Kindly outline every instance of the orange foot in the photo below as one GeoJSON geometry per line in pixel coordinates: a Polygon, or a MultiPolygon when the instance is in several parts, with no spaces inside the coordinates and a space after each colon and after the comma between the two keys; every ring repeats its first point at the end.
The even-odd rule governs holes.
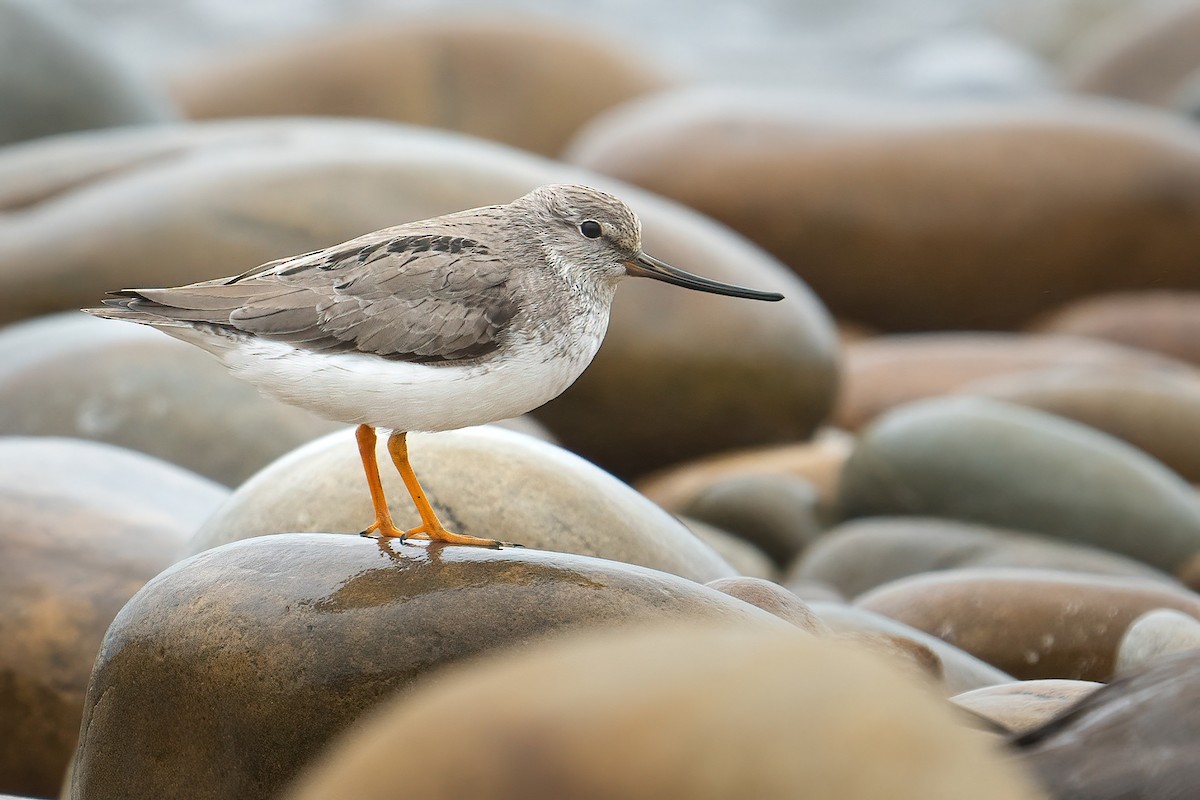
{"type": "Polygon", "coordinates": [[[399,538],[402,542],[407,538],[421,539],[456,544],[487,547],[497,549],[504,547],[524,547],[520,544],[458,534],[447,530],[439,525],[433,528],[423,525],[404,531],[398,530],[390,520],[382,521],[378,520],[359,534],[367,538],[374,533],[383,538],[399,538]]]}

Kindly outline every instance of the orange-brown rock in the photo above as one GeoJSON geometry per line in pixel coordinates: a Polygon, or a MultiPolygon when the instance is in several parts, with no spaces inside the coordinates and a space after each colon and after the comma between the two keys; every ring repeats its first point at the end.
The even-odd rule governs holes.
{"type": "Polygon", "coordinates": [[[1049,313],[1037,321],[1036,329],[1044,332],[1091,337],[1152,351],[1200,366],[1200,292],[1172,291],[1146,291],[1106,294],[1075,301],[1049,313]]]}
{"type": "Polygon", "coordinates": [[[670,92],[632,101],[600,116],[583,130],[567,152],[569,159],[680,201],[727,224],[767,248],[804,277],[835,315],[889,331],[953,328],[1011,328],[1065,302],[1092,293],[1142,288],[1200,288],[1200,240],[1193,234],[1200,220],[1200,132],[1177,118],[1112,102],[1079,100],[1050,103],[929,104],[819,99],[791,92],[700,88],[670,92]]]}
{"type": "Polygon", "coordinates": [[[549,797],[646,799],[674,797],[715,800],[753,797],[768,800],[806,796],[864,800],[886,797],[896,800],[1033,800],[1039,793],[1001,754],[989,736],[963,728],[944,705],[894,666],[838,643],[793,631],[659,626],[640,631],[563,640],[466,667],[389,704],[379,715],[344,738],[286,797],[290,800],[381,800],[401,794],[433,800],[468,797],[490,800],[549,797]],[[396,741],[453,740],[455,747],[429,748],[416,769],[395,755],[396,741]]]}
{"type": "Polygon", "coordinates": [[[809,607],[795,595],[780,585],[768,580],[741,576],[742,577],[723,578],[708,582],[707,586],[765,610],[805,631],[818,635],[827,635],[832,632],[809,607]]]}
{"type": "Polygon", "coordinates": [[[981,569],[949,570],[909,577],[879,587],[855,600],[856,606],[879,613],[939,637],[1022,680],[1047,678],[1106,681],[1113,673],[1118,645],[1130,623],[1149,609],[1172,608],[1200,618],[1200,594],[1140,579],[1085,575],[1045,570],[981,569]]]}
{"type": "Polygon", "coordinates": [[[1077,701],[1097,690],[1103,685],[1098,682],[1052,679],[1015,682],[977,689],[951,698],[951,702],[993,721],[1012,733],[1023,734],[1040,726],[1077,701]]]}
{"type": "Polygon", "coordinates": [[[598,36],[592,28],[530,17],[448,14],[376,20],[371,23],[276,43],[258,43],[242,52],[222,54],[175,77],[172,90],[186,114],[194,118],[265,116],[329,116],[378,118],[446,129],[481,137],[555,157],[577,129],[600,111],[636,96],[665,87],[668,79],[643,53],[636,53],[617,38],[598,36]]]}
{"type": "Polygon", "coordinates": [[[75,747],[90,673],[106,629],[123,605],[147,580],[182,556],[189,535],[227,494],[223,487],[156,459],[107,445],[70,439],[6,437],[0,439],[0,624],[0,791],[43,797],[57,796],[69,759],[75,747]]]}

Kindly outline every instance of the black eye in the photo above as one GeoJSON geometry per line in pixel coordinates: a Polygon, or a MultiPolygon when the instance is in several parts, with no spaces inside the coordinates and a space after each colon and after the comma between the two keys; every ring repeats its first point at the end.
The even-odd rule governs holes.
{"type": "Polygon", "coordinates": [[[597,222],[592,220],[588,220],[581,223],[579,227],[581,234],[588,238],[593,239],[599,238],[602,233],[601,225],[597,222]]]}

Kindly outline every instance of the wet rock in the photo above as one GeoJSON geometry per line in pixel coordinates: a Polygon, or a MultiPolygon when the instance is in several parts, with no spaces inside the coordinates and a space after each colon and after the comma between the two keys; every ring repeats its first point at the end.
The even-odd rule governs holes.
{"type": "Polygon", "coordinates": [[[731,475],[711,484],[682,509],[682,513],[726,530],[756,545],[780,567],[784,567],[822,533],[817,517],[819,499],[815,490],[807,480],[789,474],[731,475]]]}
{"type": "MultiPolygon", "coordinates": [[[[412,434],[408,437],[410,458],[426,494],[445,526],[459,533],[520,543],[528,547],[596,556],[654,568],[702,582],[735,574],[732,568],[675,519],[612,476],[564,449],[517,433],[489,426],[431,434],[412,434]]],[[[281,532],[359,532],[374,519],[353,431],[345,430],[328,435],[281,458],[239,487],[193,538],[193,553],[234,540],[281,532]]],[[[398,475],[391,465],[381,440],[379,457],[383,482],[397,526],[405,530],[421,523],[398,475]]]]}
{"type": "Polygon", "coordinates": [[[1045,679],[1024,681],[977,689],[951,698],[951,702],[993,721],[1012,733],[1022,734],[1039,727],[1066,708],[1100,688],[1103,684],[1087,681],[1045,679]]]}
{"type": "Polygon", "coordinates": [[[980,800],[1034,798],[1038,792],[1002,758],[983,734],[963,730],[944,706],[887,665],[844,646],[795,632],[779,633],[753,629],[656,627],[641,632],[556,642],[468,667],[397,701],[340,742],[287,798],[311,800],[351,796],[368,800],[394,797],[398,791],[428,798],[521,798],[536,796],[639,798],[790,798],[812,793],[851,800],[889,796],[898,800],[971,797],[980,800]],[[453,737],[457,748],[432,748],[415,771],[392,756],[396,742],[423,737],[453,737]],[[753,731],[744,747],[730,747],[731,731],[753,731]],[[647,709],[654,710],[654,725],[646,724],[647,709]]]}
{"type": "Polygon", "coordinates": [[[123,609],[105,638],[90,685],[70,797],[184,798],[273,796],[323,745],[382,699],[450,663],[554,632],[654,620],[706,619],[792,630],[773,616],[723,594],[670,575],[605,560],[531,550],[412,544],[321,534],[287,534],[234,543],[188,558],[152,581],[123,609]]]}
{"type": "Polygon", "coordinates": [[[4,643],[0,653],[0,790],[45,797],[56,796],[77,738],[89,676],[105,630],[127,600],[148,580],[182,555],[187,537],[223,498],[225,489],[159,460],[106,445],[58,438],[4,437],[0,439],[0,630],[4,643]]]}
{"type": "Polygon", "coordinates": [[[698,538],[712,549],[741,575],[746,576],[774,580],[778,577],[780,570],[768,556],[757,547],[741,538],[721,529],[698,520],[681,516],[677,518],[698,538]]]}
{"type": "Polygon", "coordinates": [[[370,121],[286,119],[228,122],[61,137],[56,141],[10,149],[0,156],[0,322],[53,310],[93,305],[113,287],[169,285],[237,273],[268,260],[324,247],[374,229],[489,203],[507,202],[540,184],[574,180],[610,189],[629,201],[643,219],[647,251],[679,266],[708,276],[785,293],[788,302],[767,305],[691,292],[652,281],[636,281],[619,292],[606,341],[593,366],[562,396],[537,414],[569,448],[627,477],[715,451],[804,438],[826,417],[836,388],[836,339],[831,321],[810,292],[779,263],[731,232],[681,207],[599,176],[497,145],[431,130],[370,121]],[[629,397],[638,397],[638,413],[630,413],[629,397]]]}
{"type": "Polygon", "coordinates": [[[1067,368],[1000,376],[968,385],[961,390],[965,393],[989,397],[1045,411],[1083,423],[1127,442],[1152,456],[1190,482],[1200,482],[1200,375],[1160,374],[1116,368],[1067,368]]]}
{"type": "Polygon", "coordinates": [[[799,628],[815,635],[828,635],[832,632],[803,601],[782,586],[768,580],[747,577],[720,578],[706,583],[708,587],[724,593],[767,611],[799,628]]]}
{"type": "Polygon", "coordinates": [[[892,618],[936,636],[1021,680],[1052,678],[1105,681],[1113,674],[1118,644],[1128,625],[1141,614],[1156,608],[1173,608],[1200,618],[1200,595],[1142,579],[1096,576],[1040,570],[982,569],[952,570],[909,577],[879,587],[857,598],[854,605],[892,618]]]}
{"type": "Polygon", "coordinates": [[[489,139],[555,157],[579,126],[605,108],[666,85],[666,77],[641,55],[633,57],[622,42],[593,35],[589,29],[530,17],[447,14],[377,21],[276,44],[259,44],[241,53],[228,53],[176,77],[173,89],[181,105],[193,119],[271,115],[372,117],[448,129],[489,139]]]}
{"type": "Polygon", "coordinates": [[[1149,664],[1155,663],[1178,652],[1191,651],[1200,651],[1200,622],[1192,615],[1169,609],[1157,609],[1147,612],[1133,621],[1125,632],[1118,647],[1116,669],[1117,674],[1124,674],[1149,664]]]}
{"type": "Polygon", "coordinates": [[[944,689],[947,694],[955,695],[978,688],[1012,682],[1014,678],[989,664],[937,637],[887,616],[866,609],[837,602],[809,601],[808,605],[826,625],[839,635],[862,634],[883,635],[911,641],[917,646],[926,648],[936,655],[942,665],[944,689]]]}
{"type": "Polygon", "coordinates": [[[1112,293],[1079,300],[1054,311],[1038,321],[1037,328],[1043,332],[1091,337],[1152,351],[1200,366],[1200,292],[1148,292],[1112,293]]]}
{"type": "Polygon", "coordinates": [[[1183,800],[1194,797],[1196,786],[1200,785],[1200,762],[1194,757],[1200,744],[1200,658],[1194,653],[1181,653],[1164,662],[1142,669],[1101,688],[1047,724],[1015,740],[1023,764],[1034,772],[1048,793],[1057,800],[1123,800],[1127,798],[1154,798],[1158,800],[1183,800]]]}
{"type": "Polygon", "coordinates": [[[72,15],[64,5],[24,0],[0,0],[0,74],[5,77],[0,89],[0,145],[72,131],[166,121],[176,116],[163,91],[123,68],[87,29],[87,22],[72,15]]]}
{"type": "Polygon", "coordinates": [[[1200,551],[1200,506],[1191,487],[1175,474],[1137,449],[1098,431],[1051,414],[983,398],[954,397],[912,403],[886,414],[865,430],[843,473],[841,500],[844,517],[892,515],[937,516],[1033,532],[1121,553],[1173,574],[1200,551]]]}
{"type": "Polygon", "coordinates": [[[66,312],[0,329],[0,434],[68,436],[110,443],[156,456],[233,487],[274,459],[301,444],[343,426],[267,398],[250,385],[233,377],[216,359],[202,351],[142,326],[113,324],[75,312],[66,312]]]}
{"type": "Polygon", "coordinates": [[[1195,375],[1186,365],[1135,349],[1079,337],[1068,336],[959,332],[940,332],[879,337],[851,345],[846,350],[842,387],[835,410],[835,424],[855,431],[888,410],[908,402],[958,391],[987,378],[1060,367],[1108,369],[1122,369],[1135,374],[1177,373],[1195,375]]]}
{"type": "Polygon", "coordinates": [[[1200,288],[1200,243],[1193,234],[1200,217],[1200,134],[1179,119],[1123,105],[1087,100],[1019,103],[898,103],[818,97],[781,90],[697,88],[652,95],[615,108],[588,124],[568,149],[568,159],[680,201],[731,226],[768,249],[804,277],[835,315],[892,331],[952,328],[1011,328],[1069,300],[1091,293],[1139,288],[1200,288]]]}
{"type": "Polygon", "coordinates": [[[1026,533],[928,517],[872,517],[850,521],[829,530],[808,549],[787,575],[787,583],[814,581],[829,584],[851,598],[890,581],[926,572],[969,567],[1018,567],[1144,578],[1177,585],[1169,576],[1142,563],[1099,549],[1066,543],[1026,533]]]}

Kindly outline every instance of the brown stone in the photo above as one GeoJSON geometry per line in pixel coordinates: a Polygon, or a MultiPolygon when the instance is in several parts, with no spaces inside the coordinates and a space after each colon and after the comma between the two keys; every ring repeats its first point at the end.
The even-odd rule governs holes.
{"type": "MultiPolygon", "coordinates": [[[[528,547],[596,556],[658,569],[702,582],[735,574],[733,569],[678,521],[614,477],[564,449],[524,435],[490,426],[428,434],[409,434],[408,443],[412,463],[427,496],[445,525],[458,533],[519,543],[528,547]]],[[[348,429],[321,438],[277,460],[241,486],[193,537],[193,553],[231,541],[280,532],[359,532],[374,519],[353,431],[348,429]]],[[[381,442],[378,446],[383,482],[397,526],[406,530],[421,522],[381,442]]]]}
{"type": "Polygon", "coordinates": [[[718,279],[783,292],[787,302],[767,304],[717,297],[649,281],[632,281],[618,293],[606,341],[592,367],[561,397],[539,411],[539,416],[568,447],[627,477],[711,452],[804,438],[826,417],[836,388],[836,336],[829,318],[812,294],[778,262],[728,230],[682,207],[600,176],[507,148],[426,129],[370,121],[285,119],[222,122],[63,137],[0,155],[0,323],[54,310],[95,305],[105,292],[119,287],[169,285],[233,274],[272,259],[332,245],[367,231],[462,209],[510,200],[541,184],[575,180],[608,189],[628,200],[643,220],[647,251],[683,268],[718,279]]]}
{"type": "Polygon", "coordinates": [[[803,276],[835,315],[885,330],[1012,328],[1069,300],[1099,292],[1143,288],[1200,288],[1200,240],[1193,234],[1200,220],[1200,133],[1183,121],[1124,105],[1079,99],[1047,103],[911,103],[818,98],[785,90],[691,88],[642,98],[603,114],[586,127],[568,149],[568,159],[680,201],[733,227],[768,249],[803,276]]]}
{"type": "Polygon", "coordinates": [[[1036,329],[1049,333],[1092,337],[1155,352],[1200,366],[1200,292],[1170,291],[1146,291],[1108,294],[1083,299],[1070,303],[1038,320],[1036,329]]]}
{"type": "Polygon", "coordinates": [[[1103,681],[1112,677],[1119,642],[1129,624],[1142,613],[1155,608],[1174,608],[1200,619],[1200,594],[1139,579],[1084,575],[1044,570],[998,569],[959,569],[910,577],[881,586],[855,600],[856,606],[885,615],[936,636],[1023,680],[1050,678],[1103,681]]]}
{"type": "Polygon", "coordinates": [[[1123,370],[1138,375],[1145,373],[1179,373],[1194,377],[1197,373],[1180,363],[1138,350],[1075,336],[960,332],[940,332],[920,334],[882,336],[846,347],[842,386],[835,409],[835,424],[855,431],[881,414],[907,402],[960,391],[984,379],[1059,367],[1123,370]]]}
{"type": "Polygon", "coordinates": [[[323,800],[346,797],[375,800],[405,795],[428,798],[606,797],[626,799],[681,797],[710,800],[752,797],[768,800],[806,796],[863,800],[867,798],[1013,800],[1040,796],[985,735],[963,729],[942,703],[893,668],[849,647],[796,632],[660,626],[642,631],[560,641],[467,667],[396,702],[344,739],[286,796],[290,800],[323,800]],[[453,739],[456,747],[430,748],[416,770],[395,755],[396,741],[453,739]]]}
{"type": "Polygon", "coordinates": [[[771,559],[756,546],[728,532],[709,524],[683,516],[677,518],[698,538],[712,549],[741,575],[772,580],[778,579],[780,570],[771,559]]]}
{"type": "MultiPolygon", "coordinates": [[[[657,620],[673,624],[698,619],[794,630],[773,616],[723,594],[667,574],[600,559],[538,551],[407,543],[323,534],[287,534],[234,543],[192,557],[156,578],[121,612],[105,639],[91,681],[69,797],[75,800],[117,796],[128,798],[261,798],[275,795],[320,748],[382,699],[450,663],[556,632],[657,620]]],[[[460,748],[428,746],[435,738],[422,739],[421,756],[460,748]]]]}
{"type": "Polygon", "coordinates": [[[921,517],[870,517],[844,523],[829,530],[807,550],[788,573],[786,584],[815,580],[832,586],[851,598],[890,581],[927,572],[968,567],[1012,567],[1050,569],[1095,574],[1147,578],[1179,587],[1171,577],[1138,561],[1100,549],[1066,543],[1042,536],[944,519],[921,517]]]}
{"type": "Polygon", "coordinates": [[[767,580],[741,576],[743,577],[723,578],[708,582],[706,586],[724,593],[767,611],[799,628],[815,635],[829,635],[831,631],[808,606],[795,595],[780,585],[767,580]]]}
{"type": "Polygon", "coordinates": [[[636,54],[616,38],[596,36],[592,28],[524,16],[444,13],[440,15],[379,20],[280,43],[257,43],[239,53],[226,53],[174,77],[173,91],[187,114],[194,118],[266,116],[333,116],[383,119],[448,129],[489,139],[555,157],[581,124],[608,107],[667,85],[664,75],[642,54],[636,54]]]}
{"type": "Polygon", "coordinates": [[[0,437],[0,639],[0,787],[0,791],[56,797],[77,738],[89,675],[104,632],[124,604],[147,580],[182,556],[187,537],[224,497],[224,488],[157,459],[106,445],[59,438],[0,437]]]}
{"type": "Polygon", "coordinates": [[[1104,684],[1088,681],[1046,679],[1023,681],[976,689],[951,698],[952,703],[991,720],[1012,733],[1022,734],[1039,727],[1066,708],[1100,688],[1104,684]]]}
{"type": "Polygon", "coordinates": [[[1133,621],[1123,635],[1118,648],[1115,671],[1119,674],[1126,674],[1145,666],[1162,660],[1178,652],[1200,651],[1200,622],[1192,615],[1169,609],[1157,609],[1147,612],[1133,621]]]}

